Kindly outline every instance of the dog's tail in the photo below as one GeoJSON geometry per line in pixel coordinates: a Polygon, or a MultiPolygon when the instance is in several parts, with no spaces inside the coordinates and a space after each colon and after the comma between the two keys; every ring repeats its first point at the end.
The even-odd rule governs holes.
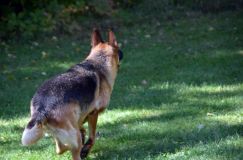
{"type": "Polygon", "coordinates": [[[28,123],[26,128],[25,129],[22,136],[22,144],[25,146],[33,144],[39,140],[39,139],[43,137],[44,132],[43,131],[43,122],[45,121],[45,117],[44,116],[36,115],[37,114],[33,115],[31,119],[28,123]]]}

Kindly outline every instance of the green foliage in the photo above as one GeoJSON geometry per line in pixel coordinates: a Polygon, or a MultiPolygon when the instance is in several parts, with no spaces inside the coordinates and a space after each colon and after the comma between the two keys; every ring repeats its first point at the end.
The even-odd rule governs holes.
{"type": "Polygon", "coordinates": [[[27,37],[33,37],[34,35],[34,33],[44,33],[53,31],[54,25],[54,20],[53,20],[51,15],[47,13],[45,14],[46,13],[42,10],[36,9],[35,11],[31,12],[22,12],[18,14],[13,13],[7,16],[8,21],[1,27],[6,27],[5,32],[14,35],[18,35],[22,34],[22,36],[27,37]]]}
{"type": "Polygon", "coordinates": [[[243,0],[184,0],[186,1],[178,0],[175,0],[171,1],[173,5],[178,6],[182,6],[191,8],[195,10],[200,10],[204,12],[217,12],[225,10],[233,9],[242,8],[243,4],[243,0]]]}
{"type": "Polygon", "coordinates": [[[33,38],[33,35],[34,37],[36,33],[49,33],[53,31],[55,27],[55,19],[58,12],[60,12],[60,11],[62,7],[58,5],[56,1],[48,2],[50,1],[36,1],[36,3],[32,1],[13,1],[16,2],[8,6],[5,6],[5,8],[10,8],[6,12],[2,14],[2,19],[0,22],[0,38],[3,37],[7,39],[12,37],[16,37],[33,38]]]}
{"type": "Polygon", "coordinates": [[[16,0],[11,3],[7,3],[0,6],[0,38],[10,39],[11,37],[15,37],[32,38],[37,35],[48,33],[50,33],[54,31],[59,32],[65,32],[70,33],[77,25],[74,21],[79,17],[92,15],[97,17],[108,16],[112,16],[113,8],[124,7],[130,7],[135,4],[136,0],[119,0],[117,1],[113,0],[109,1],[103,0],[94,0],[90,1],[86,0],[73,0],[69,1],[65,0],[56,0],[52,1],[44,0],[38,1],[20,0],[16,0]]]}
{"type": "MultiPolygon", "coordinates": [[[[124,10],[131,9],[137,10],[142,2],[147,7],[152,9],[147,14],[151,12],[158,12],[156,15],[160,16],[162,12],[167,15],[174,11],[182,9],[185,10],[195,10],[205,12],[218,12],[226,10],[233,10],[243,7],[243,0],[188,0],[184,1],[178,0],[158,0],[154,1],[142,0],[69,0],[56,0],[52,1],[46,0],[35,1],[25,0],[14,0],[16,1],[6,2],[0,5],[0,38],[11,39],[14,37],[21,38],[19,37],[28,38],[34,38],[38,35],[46,35],[50,33],[76,33],[77,30],[82,30],[78,27],[88,22],[87,17],[92,17],[97,19],[110,17],[116,17],[116,15],[125,15],[124,10]]],[[[147,12],[143,5],[140,12],[147,12]]],[[[126,22],[133,21],[133,19],[131,19],[126,22]]]]}

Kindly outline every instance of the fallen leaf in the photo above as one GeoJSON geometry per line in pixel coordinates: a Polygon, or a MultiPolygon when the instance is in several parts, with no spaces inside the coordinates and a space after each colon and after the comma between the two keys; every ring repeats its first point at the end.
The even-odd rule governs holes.
{"type": "Polygon", "coordinates": [[[52,39],[53,41],[57,41],[58,40],[56,36],[53,36],[52,39]]]}
{"type": "Polygon", "coordinates": [[[147,34],[146,36],[145,34],[145,38],[151,38],[151,35],[147,34]]]}
{"type": "Polygon", "coordinates": [[[16,56],[12,54],[10,54],[6,55],[10,58],[14,59],[17,58],[16,56]]]}
{"type": "Polygon", "coordinates": [[[39,46],[39,43],[35,41],[33,43],[34,46],[39,46]]]}
{"type": "Polygon", "coordinates": [[[205,125],[204,124],[200,124],[197,126],[198,130],[199,131],[205,127],[205,125]]]}
{"type": "Polygon", "coordinates": [[[42,56],[43,59],[47,58],[48,54],[47,52],[43,51],[41,52],[42,56]]]}
{"type": "Polygon", "coordinates": [[[142,82],[142,85],[147,85],[148,82],[146,80],[142,80],[141,84],[142,82]]]}
{"type": "Polygon", "coordinates": [[[208,31],[213,31],[214,29],[214,27],[210,26],[208,29],[208,31]]]}
{"type": "Polygon", "coordinates": [[[213,113],[209,113],[208,111],[207,116],[215,116],[215,114],[213,113]]]}

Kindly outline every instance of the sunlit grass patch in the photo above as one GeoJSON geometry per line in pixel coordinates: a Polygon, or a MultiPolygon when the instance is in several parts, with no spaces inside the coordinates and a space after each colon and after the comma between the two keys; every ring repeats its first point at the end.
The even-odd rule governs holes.
{"type": "Polygon", "coordinates": [[[241,159],[243,155],[238,153],[243,147],[242,143],[243,139],[237,135],[235,136],[230,136],[225,139],[218,142],[214,142],[212,143],[206,144],[202,142],[191,148],[187,147],[183,148],[181,151],[176,152],[172,154],[167,154],[167,153],[156,156],[151,155],[147,157],[151,157],[153,159],[158,159],[175,160],[177,159],[186,160],[203,159],[216,160],[220,159],[225,160],[232,159],[232,155],[235,159],[241,159]]]}

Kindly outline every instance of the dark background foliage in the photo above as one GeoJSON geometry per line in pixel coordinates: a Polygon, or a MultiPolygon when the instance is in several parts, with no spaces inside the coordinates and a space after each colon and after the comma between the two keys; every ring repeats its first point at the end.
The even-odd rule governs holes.
{"type": "MultiPolygon", "coordinates": [[[[109,19],[114,17],[124,10],[144,12],[146,13],[146,9],[142,9],[138,7],[142,0],[51,0],[53,1],[45,0],[32,1],[30,0],[2,0],[0,3],[0,39],[17,39],[21,37],[24,38],[32,39],[39,35],[47,35],[51,33],[62,34],[73,34],[83,26],[84,27],[91,24],[89,22],[91,18],[100,19],[104,18],[109,19]]],[[[158,8],[159,12],[167,12],[171,10],[181,10],[185,9],[190,10],[195,10],[207,13],[211,12],[216,13],[227,10],[241,9],[243,5],[243,0],[188,0],[184,1],[180,0],[163,0],[159,1],[153,1],[147,4],[148,9],[152,5],[160,5],[158,8]]],[[[121,21],[115,23],[121,25],[121,21]]],[[[109,22],[107,25],[111,25],[109,22]]]]}

